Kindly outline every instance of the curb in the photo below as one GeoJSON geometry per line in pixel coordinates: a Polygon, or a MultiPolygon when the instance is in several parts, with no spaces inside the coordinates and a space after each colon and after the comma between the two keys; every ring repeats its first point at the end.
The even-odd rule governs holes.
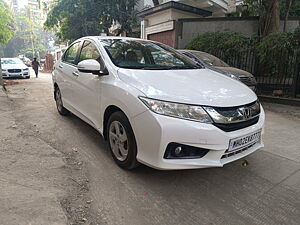
{"type": "Polygon", "coordinates": [[[275,103],[280,104],[295,106],[296,106],[300,107],[300,99],[296,98],[290,98],[278,97],[262,95],[258,95],[258,98],[263,102],[275,103]]]}
{"type": "Polygon", "coordinates": [[[2,86],[0,84],[0,97],[7,97],[7,95],[2,86]]]}

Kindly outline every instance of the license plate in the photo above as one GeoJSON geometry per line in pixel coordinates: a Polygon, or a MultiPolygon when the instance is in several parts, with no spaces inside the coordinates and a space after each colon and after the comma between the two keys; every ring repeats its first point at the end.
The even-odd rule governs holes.
{"type": "Polygon", "coordinates": [[[234,151],[238,149],[240,149],[247,146],[254,144],[260,141],[261,135],[261,130],[260,130],[253,133],[240,137],[233,139],[230,140],[228,152],[234,151]]]}

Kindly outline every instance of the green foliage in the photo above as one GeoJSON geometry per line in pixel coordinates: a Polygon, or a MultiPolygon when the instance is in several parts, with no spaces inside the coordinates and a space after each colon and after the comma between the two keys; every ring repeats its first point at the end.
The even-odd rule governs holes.
{"type": "Polygon", "coordinates": [[[294,38],[293,36],[293,38],[296,40],[298,40],[298,44],[300,45],[300,25],[298,28],[297,27],[293,33],[294,38]]]}
{"type": "Polygon", "coordinates": [[[97,10],[96,3],[90,1],[78,0],[59,0],[57,4],[51,9],[48,15],[45,23],[45,27],[49,29],[55,30],[58,37],[63,40],[72,40],[88,35],[94,35],[98,34],[100,30],[99,21],[97,18],[97,10]]]}
{"type": "MultiPolygon", "coordinates": [[[[244,0],[242,4],[247,6],[247,9],[243,10],[241,14],[242,14],[243,17],[250,16],[259,16],[260,12],[260,10],[262,7],[262,0],[244,0]]],[[[289,16],[296,17],[300,17],[300,1],[298,0],[293,0],[292,4],[290,9],[289,16]]],[[[280,16],[283,17],[285,16],[286,8],[286,1],[288,0],[280,0],[280,16]]]]}
{"type": "Polygon", "coordinates": [[[209,32],[202,34],[190,41],[187,45],[187,49],[197,50],[207,52],[213,53],[219,51],[223,52],[224,55],[225,53],[225,57],[229,57],[232,55],[241,54],[246,50],[249,48],[249,44],[251,43],[251,39],[247,37],[241,33],[225,30],[226,31],[209,32]]]}
{"type": "Polygon", "coordinates": [[[3,2],[0,1],[0,44],[6,44],[13,36],[13,19],[12,14],[10,11],[3,2]]]}
{"type": "Polygon", "coordinates": [[[256,48],[256,52],[259,60],[260,66],[260,70],[259,72],[265,76],[280,76],[283,72],[287,76],[291,77],[294,72],[294,65],[296,65],[297,55],[296,57],[297,51],[294,51],[300,48],[299,43],[300,28],[298,28],[293,32],[286,32],[275,34],[271,34],[261,39],[261,41],[257,44],[256,48]],[[283,68],[282,65],[286,65],[283,68]]]}
{"type": "MultiPolygon", "coordinates": [[[[263,0],[244,0],[243,3],[243,5],[247,5],[247,9],[246,9],[242,12],[242,16],[259,16],[261,5],[263,0]]],[[[294,17],[300,16],[300,1],[298,0],[291,0],[293,1],[290,9],[289,16],[296,16],[294,17]]],[[[283,17],[285,16],[286,8],[286,1],[288,0],[279,0],[280,6],[280,16],[283,17]]]]}
{"type": "Polygon", "coordinates": [[[131,32],[133,26],[137,25],[137,21],[135,7],[137,0],[100,0],[96,1],[76,0],[58,0],[56,5],[51,9],[44,24],[47,29],[55,30],[59,39],[71,41],[84,36],[95,35],[100,35],[101,32],[109,33],[109,28],[117,21],[120,25],[117,33],[126,32],[131,32]]]}
{"type": "Polygon", "coordinates": [[[242,12],[242,16],[259,16],[261,4],[261,0],[244,0],[243,3],[243,4],[247,6],[247,9],[243,10],[242,12]]]}
{"type": "Polygon", "coordinates": [[[288,77],[292,77],[295,70],[297,49],[300,51],[299,36],[300,38],[300,27],[293,32],[287,32],[275,34],[271,34],[263,38],[259,41],[249,39],[242,34],[229,31],[208,32],[198,36],[189,42],[186,49],[198,50],[210,53],[219,57],[230,65],[243,69],[252,68],[258,65],[256,73],[262,76],[276,76],[280,77],[283,73],[288,77]],[[254,58],[258,58],[257,65],[249,65],[250,61],[255,62],[254,58]]]}
{"type": "MultiPolygon", "coordinates": [[[[293,0],[289,13],[289,16],[294,17],[300,17],[300,1],[298,0],[293,0]]],[[[280,14],[282,18],[285,15],[286,11],[286,0],[280,0],[280,14]]]]}
{"type": "Polygon", "coordinates": [[[13,38],[7,43],[3,50],[3,54],[7,57],[15,57],[19,55],[25,55],[31,59],[35,56],[43,57],[47,52],[49,40],[53,39],[53,35],[49,33],[44,31],[42,26],[39,22],[39,20],[32,19],[28,16],[29,12],[27,8],[24,8],[14,16],[15,20],[14,29],[15,30],[13,38]]]}
{"type": "Polygon", "coordinates": [[[297,33],[298,29],[294,32],[286,32],[275,34],[271,34],[261,39],[261,40],[257,45],[256,49],[259,57],[261,61],[265,61],[270,59],[269,55],[275,55],[283,51],[293,54],[293,53],[295,49],[298,45],[297,33]]]}

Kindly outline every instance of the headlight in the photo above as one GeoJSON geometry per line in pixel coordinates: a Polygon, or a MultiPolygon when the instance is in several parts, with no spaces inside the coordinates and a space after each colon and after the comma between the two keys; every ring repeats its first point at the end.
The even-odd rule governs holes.
{"type": "Polygon", "coordinates": [[[6,69],[2,69],[2,72],[6,72],[7,70],[6,69]]]}
{"type": "Polygon", "coordinates": [[[28,68],[24,68],[26,69],[23,69],[23,71],[28,71],[28,68]]]}
{"type": "Polygon", "coordinates": [[[184,104],[168,102],[152,99],[151,99],[144,97],[139,97],[142,102],[152,111],[158,114],[183,119],[196,121],[204,123],[212,123],[212,121],[208,114],[205,111],[201,106],[188,105],[184,104]]]}
{"type": "Polygon", "coordinates": [[[230,76],[228,77],[232,78],[236,80],[239,80],[239,77],[236,75],[230,73],[229,72],[227,76],[230,76]]]}
{"type": "Polygon", "coordinates": [[[233,79],[241,81],[239,79],[239,76],[226,71],[225,70],[223,74],[233,79]]]}

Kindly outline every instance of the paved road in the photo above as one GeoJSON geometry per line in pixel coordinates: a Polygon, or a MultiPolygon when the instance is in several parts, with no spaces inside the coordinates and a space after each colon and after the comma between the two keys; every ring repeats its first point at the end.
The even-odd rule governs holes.
{"type": "Polygon", "coordinates": [[[92,209],[94,218],[87,218],[97,224],[122,225],[137,225],[160,224],[168,225],[225,224],[269,224],[299,224],[300,216],[300,108],[269,104],[265,104],[267,121],[264,139],[266,147],[246,158],[250,164],[246,167],[241,166],[242,160],[227,165],[223,168],[219,168],[179,171],[159,171],[143,166],[131,172],[122,170],[114,164],[107,146],[97,131],[74,116],[62,117],[57,114],[52,94],[51,75],[41,74],[40,78],[21,81],[18,85],[9,86],[10,96],[19,107],[19,112],[23,112],[24,121],[34,124],[39,133],[40,138],[44,140],[60,152],[71,152],[75,149],[87,166],[89,175],[90,196],[92,200],[92,209]]]}

